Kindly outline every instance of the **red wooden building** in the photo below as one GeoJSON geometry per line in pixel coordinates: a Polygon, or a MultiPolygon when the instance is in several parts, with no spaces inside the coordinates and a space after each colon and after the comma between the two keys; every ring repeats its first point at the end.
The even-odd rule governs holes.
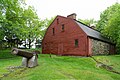
{"type": "Polygon", "coordinates": [[[47,54],[52,53],[50,54],[64,55],[68,55],[85,56],[90,56],[98,54],[111,54],[115,53],[115,48],[114,44],[111,43],[110,40],[109,40],[101,35],[101,33],[90,27],[76,20],[76,14],[74,13],[70,15],[69,15],[66,17],[61,16],[57,16],[48,28],[45,35],[43,40],[42,43],[42,52],[43,54],[47,54]]]}

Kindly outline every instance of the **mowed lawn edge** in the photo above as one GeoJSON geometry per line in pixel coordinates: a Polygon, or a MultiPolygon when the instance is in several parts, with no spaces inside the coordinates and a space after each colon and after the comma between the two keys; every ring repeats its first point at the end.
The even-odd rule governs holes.
{"type": "MultiPolygon", "coordinates": [[[[64,56],[60,56],[52,55],[52,57],[51,58],[49,54],[40,54],[38,58],[38,66],[33,68],[18,68],[12,69],[13,71],[8,70],[9,67],[12,67],[21,66],[21,61],[22,57],[20,57],[14,56],[14,58],[2,59],[0,59],[0,76],[2,80],[49,80],[62,79],[66,80],[65,79],[88,80],[118,80],[120,79],[120,75],[118,74],[113,73],[106,70],[102,68],[100,68],[96,66],[96,62],[91,58],[90,57],[86,57],[64,56]],[[9,74],[7,75],[5,77],[5,74],[9,74]]],[[[120,55],[111,55],[109,56],[93,56],[95,59],[113,67],[115,70],[120,71],[120,55]]]]}

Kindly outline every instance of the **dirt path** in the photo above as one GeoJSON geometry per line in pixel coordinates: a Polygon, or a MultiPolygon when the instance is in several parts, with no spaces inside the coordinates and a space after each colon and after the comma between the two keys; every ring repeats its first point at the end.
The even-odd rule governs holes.
{"type": "Polygon", "coordinates": [[[96,63],[97,67],[105,69],[110,72],[112,72],[120,75],[120,72],[115,71],[114,68],[108,65],[98,61],[93,57],[91,57],[96,63]]]}

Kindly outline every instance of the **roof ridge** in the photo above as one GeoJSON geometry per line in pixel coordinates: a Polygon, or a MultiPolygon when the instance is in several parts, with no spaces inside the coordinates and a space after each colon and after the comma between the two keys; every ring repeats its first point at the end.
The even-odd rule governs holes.
{"type": "Polygon", "coordinates": [[[92,28],[91,28],[83,23],[79,21],[75,20],[74,20],[81,28],[87,35],[88,36],[98,40],[103,41],[109,43],[113,43],[110,41],[111,40],[101,34],[100,32],[92,28]]]}
{"type": "MultiPolygon", "coordinates": [[[[91,27],[87,25],[82,22],[75,19],[71,19],[74,20],[86,26],[87,27],[92,29],[96,31],[101,33],[99,30],[92,28],[91,27]]],[[[67,19],[69,18],[64,16],[58,15],[56,15],[60,17],[67,18],[67,19]]]]}
{"type": "MultiPolygon", "coordinates": [[[[101,33],[99,30],[92,28],[91,27],[87,25],[82,22],[75,19],[71,19],[78,22],[84,25],[89,28],[98,32],[101,33]]],[[[69,19],[69,18],[64,16],[58,15],[57,16],[69,19]]]]}
{"type": "Polygon", "coordinates": [[[100,33],[101,33],[99,30],[92,28],[89,26],[85,24],[84,23],[74,19],[76,21],[84,25],[89,28],[94,30],[100,33]]]}

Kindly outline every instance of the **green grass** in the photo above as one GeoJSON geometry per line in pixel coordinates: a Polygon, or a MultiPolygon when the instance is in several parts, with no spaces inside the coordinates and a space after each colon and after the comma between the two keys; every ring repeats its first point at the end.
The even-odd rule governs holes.
{"type": "Polygon", "coordinates": [[[0,59],[11,58],[15,57],[16,56],[11,54],[11,50],[9,49],[5,49],[7,50],[0,50],[0,59]]]}
{"type": "MultiPolygon", "coordinates": [[[[60,56],[52,55],[52,59],[48,54],[40,54],[38,60],[38,64],[40,65],[34,68],[26,68],[16,69],[7,76],[2,78],[2,80],[79,80],[77,79],[82,80],[120,80],[120,75],[118,74],[113,73],[101,68],[97,67],[96,64],[96,63],[92,58],[88,57],[80,57],[64,56],[60,56]]],[[[14,58],[4,59],[0,59],[0,77],[2,77],[4,73],[5,74],[9,73],[10,72],[6,69],[10,66],[20,66],[21,64],[21,57],[16,57],[14,58]]],[[[100,61],[109,65],[113,65],[111,66],[114,67],[115,70],[120,71],[120,55],[112,55],[110,56],[94,56],[94,58],[100,61]]]]}
{"type": "Polygon", "coordinates": [[[120,55],[111,55],[113,56],[109,55],[111,56],[95,56],[94,58],[97,60],[102,62],[103,63],[113,67],[114,69],[115,70],[119,72],[120,72],[120,55]]]}

